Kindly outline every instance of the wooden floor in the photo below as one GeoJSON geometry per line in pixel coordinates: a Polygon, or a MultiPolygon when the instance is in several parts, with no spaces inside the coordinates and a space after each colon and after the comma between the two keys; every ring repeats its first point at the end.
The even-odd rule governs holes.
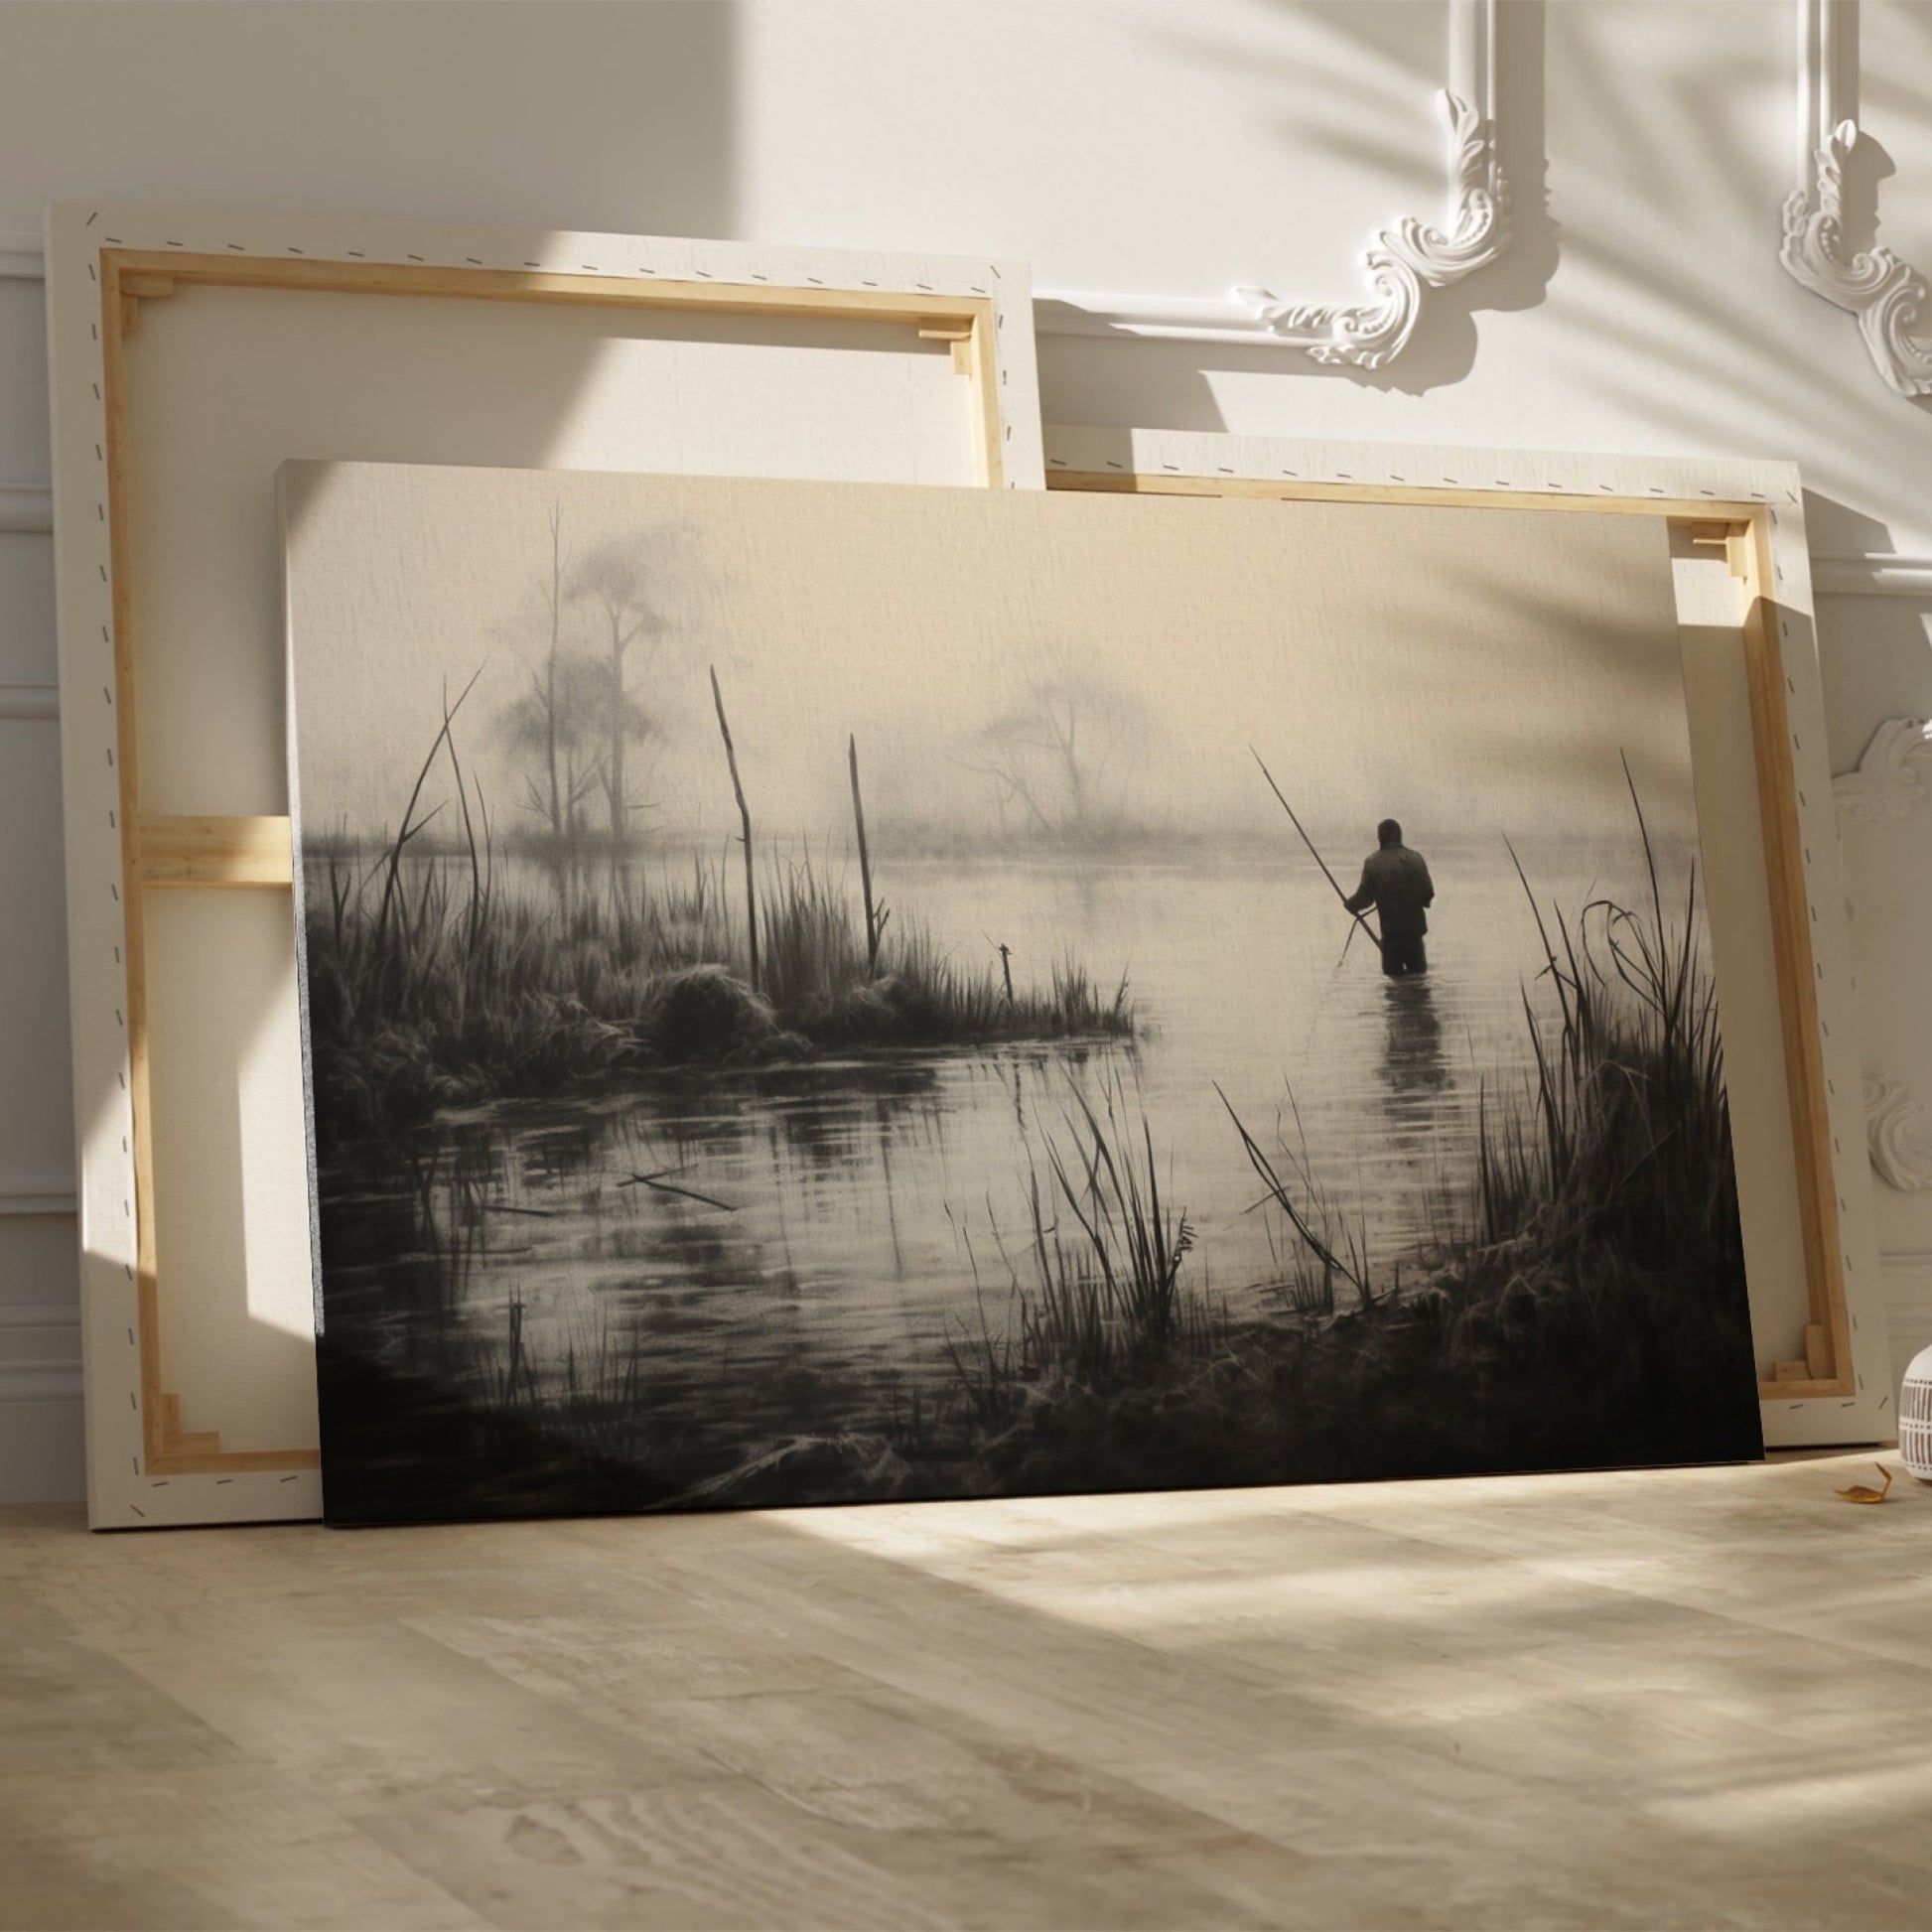
{"type": "Polygon", "coordinates": [[[1721,1470],[356,1533],[294,1527],[88,1537],[72,1512],[0,1510],[0,1922],[10,1927],[1789,1926],[1932,1927],[1932,1491],[1904,1479],[1882,1509],[1849,1507],[1832,1490],[1870,1472],[1870,1457],[1721,1470]]]}

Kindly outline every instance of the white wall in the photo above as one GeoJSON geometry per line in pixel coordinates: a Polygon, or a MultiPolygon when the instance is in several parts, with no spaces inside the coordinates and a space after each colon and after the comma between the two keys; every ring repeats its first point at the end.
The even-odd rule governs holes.
{"type": "MultiPolygon", "coordinates": [[[[1355,295],[1361,246],[1391,215],[1436,212],[1442,160],[1429,97],[1444,77],[1446,11],[1432,0],[1309,4],[1306,0],[712,0],[646,5],[146,4],[0,7],[0,232],[35,230],[48,198],[85,196],[1025,256],[1041,288],[1216,294],[1244,282],[1300,299],[1355,295]]],[[[1507,0],[1500,53],[1502,120],[1518,235],[1507,258],[1442,298],[1412,349],[1379,376],[1325,370],[1283,350],[1050,338],[1041,346],[1047,419],[1512,446],[1764,455],[1805,465],[1814,551],[1932,556],[1932,405],[1900,400],[1873,373],[1851,319],[1799,289],[1777,265],[1778,209],[1794,174],[1795,30],[1787,0],[1507,0]]],[[[48,543],[13,484],[46,481],[39,286],[0,279],[0,1495],[79,1493],[72,1220],[47,1211],[70,1185],[54,727],[44,715],[54,664],[48,543]]],[[[1932,1033],[1915,1012],[1931,920],[1912,907],[1912,882],[1932,858],[1932,809],[1860,839],[1867,1063],[1932,1101],[1932,1033]]],[[[1932,4],[1864,0],[1863,110],[1888,244],[1932,266],[1932,4]]],[[[1882,718],[1932,712],[1931,598],[1835,594],[1820,607],[1837,768],[1850,767],[1882,718]]],[[[1879,1189],[1898,1351],[1932,1337],[1932,1193],[1879,1189]]]]}

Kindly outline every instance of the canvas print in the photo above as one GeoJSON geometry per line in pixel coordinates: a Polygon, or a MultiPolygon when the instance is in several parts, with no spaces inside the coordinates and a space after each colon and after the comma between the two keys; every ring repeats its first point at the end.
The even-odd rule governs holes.
{"type": "Polygon", "coordinates": [[[298,896],[313,1145],[326,1509],[340,1523],[1394,1477],[1751,1456],[1760,1450],[1743,1264],[1669,566],[1661,524],[1634,517],[348,465],[289,465],[283,477],[298,896]]]}

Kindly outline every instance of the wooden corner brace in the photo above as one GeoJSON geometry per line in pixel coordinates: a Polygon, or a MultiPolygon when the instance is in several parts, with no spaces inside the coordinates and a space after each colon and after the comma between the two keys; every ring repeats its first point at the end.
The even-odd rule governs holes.
{"type": "Polygon", "coordinates": [[[141,300],[167,300],[176,293],[176,282],[171,276],[143,271],[124,271],[119,278],[121,330],[124,337],[130,337],[138,332],[141,300]]]}
{"type": "Polygon", "coordinates": [[[1751,522],[1726,519],[1687,518],[1680,524],[1694,547],[1724,547],[1730,575],[1746,581],[1754,574],[1751,548],[1754,532],[1751,522]]]}

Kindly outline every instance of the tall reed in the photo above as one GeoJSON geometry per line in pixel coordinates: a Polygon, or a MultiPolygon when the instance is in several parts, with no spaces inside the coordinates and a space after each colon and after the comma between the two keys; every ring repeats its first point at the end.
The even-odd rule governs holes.
{"type": "Polygon", "coordinates": [[[964,1329],[951,1344],[952,1360],[974,1412],[983,1417],[1015,1411],[1028,1387],[1057,1377],[1099,1392],[1158,1377],[1165,1364],[1211,1355],[1225,1336],[1225,1315],[1182,1275],[1196,1236],[1186,1210],[1173,1202],[1144,1109],[1131,1104],[1117,1072],[1103,1085],[1098,1104],[1071,1078],[1058,1132],[1041,1134],[1038,1147],[1029,1146],[1028,1229],[1022,1265],[1014,1262],[996,1226],[993,1236],[1010,1273],[1015,1328],[995,1339],[981,1304],[978,1336],[964,1329]]]}
{"type": "Polygon", "coordinates": [[[1512,847],[1510,855],[1533,912],[1558,1010],[1553,1020],[1540,1019],[1524,990],[1525,1019],[1536,1073],[1527,1106],[1483,1093],[1475,1197],[1478,1239],[1489,1247],[1533,1234],[1552,1257],[1587,1244],[1615,1251],[1629,1267],[1670,1268],[1684,1255],[1705,1256],[1713,1266],[1742,1267],[1717,989],[1701,941],[1696,864],[1689,868],[1680,910],[1667,909],[1650,832],[1625,765],[1649,886],[1648,903],[1634,908],[1597,897],[1574,918],[1540,900],[1512,847]]]}
{"type": "Polygon", "coordinates": [[[721,861],[694,859],[688,871],[614,868],[609,892],[578,890],[567,866],[552,872],[553,891],[505,883],[483,791],[461,762],[453,727],[462,696],[447,712],[394,832],[374,854],[319,838],[309,845],[308,971],[319,1107],[360,1130],[397,1124],[451,1100],[556,1091],[626,1068],[719,1057],[763,1057],[815,1047],[938,1047],[995,1040],[1133,1034],[1135,1022],[1124,976],[1108,998],[1073,959],[1054,965],[1048,983],[1006,998],[997,967],[964,967],[915,918],[878,919],[868,934],[847,891],[806,860],[766,859],[755,893],[760,931],[755,984],[750,923],[735,916],[721,861]],[[424,852],[423,833],[446,807],[421,808],[437,760],[447,762],[462,842],[455,851],[424,852]]]}
{"type": "Polygon", "coordinates": [[[1667,896],[1641,800],[1629,784],[1647,891],[1632,905],[1599,896],[1572,913],[1537,893],[1513,850],[1510,854],[1539,933],[1544,1001],[1521,992],[1531,1076],[1518,1092],[1491,1078],[1481,1083],[1472,1167],[1432,1250],[1412,1258],[1411,1292],[1369,1270],[1365,1236],[1347,1235],[1305,1165],[1272,1161],[1237,1119],[1237,1134],[1299,1250],[1287,1299],[1326,1318],[1296,1378],[1310,1453],[1343,1468],[1370,1451],[1359,1418],[1378,1417],[1372,1454],[1383,1468],[1500,1467],[1736,1452],[1752,1441],[1756,1415],[1742,1250],[1716,990],[1704,947],[1694,865],[1679,895],[1667,896]],[[1309,1283],[1348,1285],[1348,1306],[1324,1305],[1309,1283]]]}

